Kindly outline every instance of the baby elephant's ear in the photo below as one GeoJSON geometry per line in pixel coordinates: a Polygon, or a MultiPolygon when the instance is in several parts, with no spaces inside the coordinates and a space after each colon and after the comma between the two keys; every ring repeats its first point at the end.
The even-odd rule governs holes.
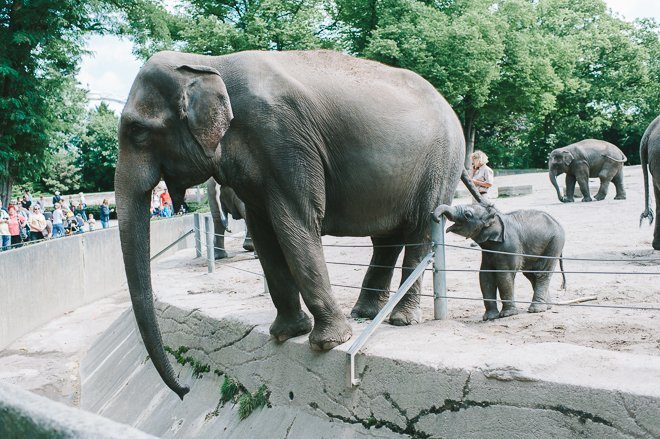
{"type": "Polygon", "coordinates": [[[181,94],[180,107],[180,118],[186,119],[190,132],[197,142],[201,146],[208,157],[213,157],[220,141],[228,129],[233,118],[233,114],[230,101],[225,84],[218,71],[208,66],[183,65],[178,68],[187,78],[181,94]]]}

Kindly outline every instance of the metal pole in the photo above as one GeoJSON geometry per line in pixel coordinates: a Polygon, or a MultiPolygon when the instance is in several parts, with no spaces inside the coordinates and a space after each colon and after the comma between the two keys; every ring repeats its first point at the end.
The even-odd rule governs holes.
{"type": "Polygon", "coordinates": [[[200,220],[200,213],[194,213],[193,220],[193,225],[195,245],[196,254],[196,258],[202,257],[201,231],[200,229],[201,225],[200,220]]]}
{"type": "Polygon", "coordinates": [[[204,218],[206,237],[206,249],[207,255],[208,273],[213,273],[215,268],[214,247],[214,231],[212,219],[210,216],[205,216],[204,218]]]}
{"type": "Polygon", "coordinates": [[[446,280],[445,245],[445,217],[443,215],[439,224],[432,220],[432,237],[434,253],[433,264],[434,268],[433,275],[434,303],[434,319],[439,320],[447,319],[448,312],[446,280]]]}
{"type": "Polygon", "coordinates": [[[264,290],[266,294],[270,294],[268,285],[265,275],[264,277],[264,290]]]}

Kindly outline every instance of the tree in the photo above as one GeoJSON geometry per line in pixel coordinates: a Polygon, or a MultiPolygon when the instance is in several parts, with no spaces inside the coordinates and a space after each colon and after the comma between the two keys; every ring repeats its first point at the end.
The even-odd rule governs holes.
{"type": "Polygon", "coordinates": [[[89,112],[87,126],[78,148],[78,156],[76,162],[82,176],[80,184],[81,190],[92,192],[113,190],[114,182],[114,174],[118,152],[118,118],[114,113],[105,103],[101,103],[98,107],[89,112]]]}

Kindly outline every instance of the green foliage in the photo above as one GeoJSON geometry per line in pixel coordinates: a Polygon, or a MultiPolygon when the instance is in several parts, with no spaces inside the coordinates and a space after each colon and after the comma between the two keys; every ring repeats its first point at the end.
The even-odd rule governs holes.
{"type": "Polygon", "coordinates": [[[251,393],[247,392],[242,394],[238,400],[239,409],[238,410],[239,417],[241,420],[245,419],[256,409],[266,406],[268,402],[268,395],[266,385],[262,385],[255,393],[251,393]]]}
{"type": "Polygon", "coordinates": [[[118,118],[114,113],[105,103],[101,103],[97,108],[89,112],[86,131],[81,140],[78,150],[77,164],[82,175],[80,189],[86,192],[97,192],[114,190],[114,174],[118,151],[118,118]]]}
{"type": "Polygon", "coordinates": [[[43,189],[48,193],[53,193],[56,191],[63,193],[71,193],[75,191],[80,187],[81,175],[76,166],[76,156],[75,152],[62,148],[51,154],[48,154],[45,160],[45,168],[47,169],[42,176],[43,189]]]}
{"type": "Polygon", "coordinates": [[[222,402],[228,402],[234,399],[234,398],[239,392],[239,384],[233,379],[225,375],[224,380],[220,388],[221,398],[222,402]]]}
{"type": "Polygon", "coordinates": [[[188,364],[190,365],[193,371],[192,376],[195,378],[202,378],[204,373],[210,372],[210,365],[201,363],[197,360],[191,356],[184,356],[184,354],[188,352],[190,349],[184,346],[180,346],[175,352],[170,346],[165,346],[164,350],[174,356],[177,362],[178,363],[184,366],[188,364]]]}

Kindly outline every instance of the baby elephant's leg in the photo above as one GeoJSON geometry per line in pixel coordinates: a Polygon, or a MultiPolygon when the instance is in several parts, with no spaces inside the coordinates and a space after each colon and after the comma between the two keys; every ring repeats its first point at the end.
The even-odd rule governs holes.
{"type": "Polygon", "coordinates": [[[528,307],[528,312],[532,313],[543,312],[551,307],[546,303],[549,302],[549,296],[548,292],[551,278],[551,274],[536,274],[535,279],[532,283],[534,293],[532,301],[533,303],[528,307]]]}
{"type": "Polygon", "coordinates": [[[506,317],[518,314],[518,310],[516,307],[514,300],[514,291],[515,271],[510,273],[497,273],[499,294],[503,304],[502,309],[499,315],[501,317],[506,317]]]}
{"type": "MultiPolygon", "coordinates": [[[[486,310],[485,314],[483,316],[483,320],[492,320],[499,317],[499,313],[497,303],[497,287],[494,273],[486,272],[480,272],[479,275],[480,286],[486,310]]],[[[483,263],[481,268],[484,269],[483,263]]]]}

